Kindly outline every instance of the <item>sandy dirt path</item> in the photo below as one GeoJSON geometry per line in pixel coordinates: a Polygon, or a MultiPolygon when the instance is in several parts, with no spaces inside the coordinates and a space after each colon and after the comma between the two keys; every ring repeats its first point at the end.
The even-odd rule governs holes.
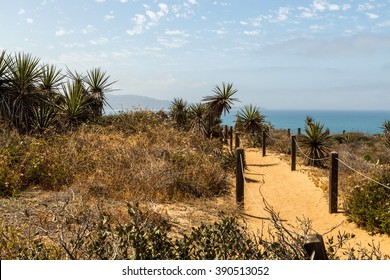
{"type": "Polygon", "coordinates": [[[311,219],[314,231],[322,235],[330,230],[337,225],[342,224],[331,232],[323,236],[325,241],[330,236],[336,236],[338,231],[343,232],[353,233],[357,236],[350,243],[351,246],[362,243],[363,247],[368,247],[368,243],[376,242],[380,242],[380,247],[383,254],[390,255],[390,238],[386,235],[379,235],[371,236],[365,231],[348,222],[345,215],[342,212],[334,214],[329,214],[328,198],[328,194],[316,186],[306,173],[297,171],[292,172],[289,163],[283,161],[279,155],[268,151],[266,156],[262,157],[260,149],[246,149],[245,154],[248,170],[245,171],[246,184],[245,187],[245,203],[244,212],[248,217],[248,224],[254,230],[261,229],[266,221],[264,218],[268,218],[267,214],[264,210],[264,205],[260,190],[264,197],[276,212],[280,214],[281,219],[293,225],[297,224],[297,218],[305,217],[311,219]]]}

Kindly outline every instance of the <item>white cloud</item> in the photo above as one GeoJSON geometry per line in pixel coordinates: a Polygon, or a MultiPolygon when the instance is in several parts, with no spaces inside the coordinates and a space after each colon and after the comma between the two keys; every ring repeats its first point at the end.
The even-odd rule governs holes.
{"type": "Polygon", "coordinates": [[[166,35],[177,36],[182,36],[187,37],[189,36],[186,32],[178,30],[166,30],[165,33],[166,35]]]}
{"type": "Polygon", "coordinates": [[[93,25],[87,25],[86,27],[82,29],[82,33],[85,34],[91,33],[92,32],[96,30],[93,25]]]}
{"type": "Polygon", "coordinates": [[[343,11],[347,11],[347,10],[351,9],[351,5],[349,4],[343,4],[342,9],[343,11]]]}
{"type": "Polygon", "coordinates": [[[111,10],[109,14],[104,16],[104,21],[109,21],[113,19],[115,19],[114,12],[112,11],[111,10]]]}
{"type": "Polygon", "coordinates": [[[26,12],[22,7],[18,12],[19,15],[25,14],[26,12]]]}
{"type": "Polygon", "coordinates": [[[106,1],[107,0],[95,0],[95,2],[100,3],[102,3],[106,1]]]}
{"type": "Polygon", "coordinates": [[[108,42],[108,38],[104,37],[102,37],[98,38],[99,39],[88,41],[91,43],[89,44],[96,45],[103,45],[107,43],[108,42]]]}
{"type": "Polygon", "coordinates": [[[312,5],[314,9],[322,12],[323,11],[327,8],[326,7],[325,5],[327,4],[326,1],[320,0],[315,0],[312,5]]]}
{"type": "Polygon", "coordinates": [[[288,16],[290,12],[289,8],[285,7],[280,7],[277,12],[277,18],[276,16],[277,20],[275,21],[281,22],[286,21],[288,18],[288,16]]]}
{"type": "Polygon", "coordinates": [[[371,19],[378,19],[379,17],[379,15],[371,13],[366,13],[367,16],[371,19]]]}
{"type": "Polygon", "coordinates": [[[160,37],[157,40],[159,44],[160,44],[165,47],[170,48],[180,48],[187,44],[188,42],[189,41],[179,38],[170,38],[168,39],[160,37]]]}
{"type": "Polygon", "coordinates": [[[187,2],[193,5],[194,5],[198,4],[197,0],[187,0],[187,2]]]}
{"type": "Polygon", "coordinates": [[[371,10],[375,8],[375,6],[370,4],[371,3],[367,3],[363,4],[359,4],[357,10],[358,11],[364,11],[371,10]]]}
{"type": "Polygon", "coordinates": [[[72,30],[66,30],[62,27],[58,27],[56,31],[55,32],[55,36],[61,36],[68,35],[74,33],[74,31],[72,30]]]}
{"type": "Polygon", "coordinates": [[[31,24],[35,21],[31,18],[27,18],[26,21],[28,24],[31,24]]]}
{"type": "Polygon", "coordinates": [[[128,35],[132,36],[137,35],[142,33],[144,28],[144,23],[146,22],[146,18],[145,16],[140,14],[136,14],[134,18],[132,19],[135,23],[135,27],[132,29],[126,31],[128,35]]]}
{"type": "Polygon", "coordinates": [[[388,20],[383,22],[382,22],[377,25],[380,27],[386,27],[390,26],[390,20],[388,20]]]}
{"type": "Polygon", "coordinates": [[[217,30],[211,30],[212,32],[218,34],[219,35],[223,35],[227,34],[227,31],[224,29],[219,29],[217,30]]]}
{"type": "Polygon", "coordinates": [[[243,34],[249,36],[256,36],[260,35],[260,32],[258,31],[244,31],[243,34]]]}
{"type": "Polygon", "coordinates": [[[336,11],[340,10],[340,6],[336,4],[330,4],[328,7],[329,10],[332,11],[336,11]]]}
{"type": "Polygon", "coordinates": [[[121,3],[127,3],[129,1],[127,0],[120,0],[121,3]]]}

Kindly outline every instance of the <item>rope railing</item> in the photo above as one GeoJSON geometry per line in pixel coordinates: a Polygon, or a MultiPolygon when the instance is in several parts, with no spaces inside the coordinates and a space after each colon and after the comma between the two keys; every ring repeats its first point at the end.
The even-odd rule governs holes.
{"type": "Polygon", "coordinates": [[[299,145],[297,141],[295,140],[294,140],[296,145],[298,148],[298,149],[302,155],[306,158],[311,161],[320,161],[329,160],[330,158],[331,157],[327,157],[316,159],[317,158],[312,158],[307,155],[306,154],[299,145]]]}
{"type": "Polygon", "coordinates": [[[242,170],[244,184],[244,188],[247,189],[252,199],[252,200],[255,204],[257,208],[261,211],[263,215],[268,216],[268,214],[264,212],[263,208],[259,205],[252,192],[250,188],[247,188],[245,187],[248,183],[244,175],[244,166],[243,159],[240,154],[240,161],[242,170]]]}
{"type": "Polygon", "coordinates": [[[343,161],[339,158],[336,158],[338,162],[339,162],[352,171],[365,178],[381,186],[390,190],[390,186],[385,185],[376,180],[373,179],[359,171],[349,165],[343,161]]]}
{"type": "Polygon", "coordinates": [[[267,137],[268,137],[272,140],[276,142],[285,142],[289,140],[288,138],[286,139],[277,139],[273,137],[267,132],[266,133],[267,137]]]}

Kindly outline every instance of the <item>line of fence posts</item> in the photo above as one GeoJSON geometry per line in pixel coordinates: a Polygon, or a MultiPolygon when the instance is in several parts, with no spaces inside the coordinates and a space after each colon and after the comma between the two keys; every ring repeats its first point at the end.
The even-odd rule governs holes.
{"type": "Polygon", "coordinates": [[[262,132],[262,155],[263,157],[266,156],[266,132],[264,129],[262,132]]]}
{"type": "MultiPolygon", "coordinates": [[[[236,132],[235,138],[236,154],[236,202],[239,207],[244,208],[244,183],[245,179],[244,174],[244,148],[240,146],[240,133],[236,132]]],[[[326,260],[328,259],[323,239],[321,235],[317,234],[311,234],[306,237],[303,247],[310,259],[315,260],[326,260]]],[[[337,177],[338,161],[337,160],[338,154],[334,152],[331,155],[330,187],[330,200],[331,202],[329,208],[330,213],[334,213],[337,212],[337,184],[338,180],[337,177]]],[[[292,171],[295,171],[296,159],[296,136],[292,134],[291,139],[292,164],[292,171]]],[[[262,131],[263,145],[263,156],[265,156],[266,150],[266,131],[262,131]]],[[[230,134],[231,139],[230,143],[232,146],[232,131],[230,134]]]]}

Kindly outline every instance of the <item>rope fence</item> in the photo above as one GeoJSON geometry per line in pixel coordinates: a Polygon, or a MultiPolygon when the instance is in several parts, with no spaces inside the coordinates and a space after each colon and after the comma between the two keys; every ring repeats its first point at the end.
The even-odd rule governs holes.
{"type": "MultiPolygon", "coordinates": [[[[291,170],[294,171],[296,170],[296,151],[298,151],[304,158],[310,162],[318,162],[329,161],[329,213],[337,213],[338,201],[338,177],[339,173],[338,162],[353,172],[366,179],[377,184],[378,185],[390,190],[390,186],[382,183],[368,176],[354,168],[339,157],[337,153],[333,152],[327,157],[320,158],[316,158],[311,156],[306,153],[297,140],[295,135],[291,135],[291,170]]],[[[267,131],[262,131],[263,141],[263,156],[265,156],[266,138],[276,141],[285,142],[285,139],[279,139],[275,138],[267,131]]],[[[243,149],[242,135],[252,135],[259,136],[259,133],[242,133],[236,132],[236,148],[240,148],[243,149]]],[[[243,160],[244,159],[240,158],[238,163],[241,167],[243,185],[247,182],[244,175],[243,164],[243,160]]],[[[255,199],[254,195],[249,191],[250,196],[261,212],[263,210],[259,205],[255,199]]],[[[350,155],[354,158],[357,158],[352,154],[350,155]]]]}

